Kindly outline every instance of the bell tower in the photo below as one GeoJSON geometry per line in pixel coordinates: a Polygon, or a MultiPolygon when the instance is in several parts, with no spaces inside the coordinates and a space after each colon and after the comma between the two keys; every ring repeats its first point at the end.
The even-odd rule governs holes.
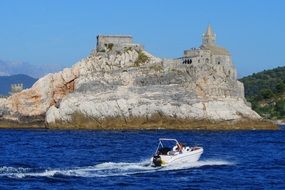
{"type": "Polygon", "coordinates": [[[209,45],[213,45],[211,46],[215,45],[216,39],[216,33],[215,35],[210,25],[209,23],[206,33],[203,34],[202,45],[207,45],[205,46],[209,45]]]}

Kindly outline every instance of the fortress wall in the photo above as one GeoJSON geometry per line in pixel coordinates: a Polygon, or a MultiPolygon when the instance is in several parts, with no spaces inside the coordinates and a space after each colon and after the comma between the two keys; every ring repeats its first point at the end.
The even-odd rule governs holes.
{"type": "Polygon", "coordinates": [[[18,83],[20,84],[11,84],[11,93],[13,94],[14,93],[21,92],[22,91],[24,87],[22,83],[18,83]]]}
{"type": "Polygon", "coordinates": [[[119,36],[114,35],[110,36],[112,35],[98,35],[97,38],[97,48],[101,48],[104,47],[105,44],[111,44],[111,43],[115,45],[122,44],[132,44],[132,36],[121,36],[117,35],[119,36]]]}
{"type": "Polygon", "coordinates": [[[206,64],[211,64],[216,70],[218,74],[225,77],[229,77],[230,79],[235,80],[237,79],[237,73],[235,67],[232,63],[230,56],[228,55],[212,54],[211,50],[197,49],[192,49],[190,50],[185,50],[184,53],[184,57],[180,58],[180,63],[185,64],[187,64],[195,66],[200,66],[206,64]]]}
{"type": "Polygon", "coordinates": [[[198,56],[199,55],[199,51],[196,49],[192,49],[190,50],[186,50],[184,51],[184,55],[185,57],[189,57],[198,56]]]}
{"type": "Polygon", "coordinates": [[[183,63],[184,60],[191,60],[191,64],[196,65],[203,64],[207,64],[212,62],[213,63],[211,60],[211,52],[207,50],[195,49],[191,50],[185,50],[184,52],[184,56],[181,61],[183,63]]]}

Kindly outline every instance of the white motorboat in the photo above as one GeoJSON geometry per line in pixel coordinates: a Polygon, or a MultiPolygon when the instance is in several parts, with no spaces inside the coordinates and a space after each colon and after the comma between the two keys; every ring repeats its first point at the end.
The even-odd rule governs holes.
{"type": "Polygon", "coordinates": [[[158,146],[154,155],[151,159],[151,165],[154,166],[165,166],[171,164],[181,163],[188,162],[194,162],[198,161],[200,157],[203,152],[203,148],[201,147],[196,146],[192,147],[186,146],[184,144],[180,143],[175,139],[160,138],[158,146]]]}

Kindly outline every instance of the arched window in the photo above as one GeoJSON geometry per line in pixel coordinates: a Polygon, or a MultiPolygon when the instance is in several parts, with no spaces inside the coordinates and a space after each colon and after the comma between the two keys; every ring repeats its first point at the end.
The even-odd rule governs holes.
{"type": "Polygon", "coordinates": [[[205,61],[205,63],[209,63],[209,58],[206,58],[205,61]]]}

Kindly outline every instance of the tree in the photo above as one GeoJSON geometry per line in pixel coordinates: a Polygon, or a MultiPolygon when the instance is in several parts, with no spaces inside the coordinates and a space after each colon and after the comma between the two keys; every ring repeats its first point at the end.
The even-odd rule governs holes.
{"type": "Polygon", "coordinates": [[[260,92],[261,96],[265,99],[269,99],[273,97],[274,96],[273,92],[269,89],[262,89],[260,92]]]}
{"type": "Polygon", "coordinates": [[[279,116],[284,117],[285,117],[285,99],[283,99],[278,101],[277,101],[275,106],[275,110],[278,112],[279,116]]]}
{"type": "Polygon", "coordinates": [[[277,93],[281,94],[281,93],[285,92],[285,84],[283,82],[279,82],[276,86],[275,88],[277,93]]]}

